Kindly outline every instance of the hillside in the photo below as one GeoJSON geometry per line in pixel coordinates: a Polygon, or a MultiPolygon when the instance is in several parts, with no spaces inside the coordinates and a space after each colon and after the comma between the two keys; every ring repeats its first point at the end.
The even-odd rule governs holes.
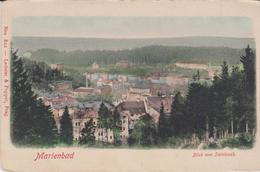
{"type": "Polygon", "coordinates": [[[148,47],[137,48],[129,50],[121,50],[117,51],[107,50],[85,50],[87,51],[78,50],[66,52],[53,49],[41,49],[32,52],[31,58],[35,60],[42,61],[49,63],[64,63],[65,65],[86,66],[90,65],[94,62],[107,65],[111,64],[115,64],[121,60],[127,60],[135,64],[146,64],[151,65],[160,63],[165,64],[179,62],[189,62],[206,63],[206,64],[210,63],[214,65],[218,65],[222,64],[223,60],[226,60],[230,65],[234,64],[238,64],[240,60],[240,56],[244,53],[244,49],[237,49],[222,47],[183,47],[161,46],[146,46],[148,47]]]}
{"type": "Polygon", "coordinates": [[[227,47],[231,48],[240,49],[246,47],[248,43],[253,48],[255,47],[254,38],[243,38],[221,37],[185,37],[167,38],[163,38],[123,39],[114,39],[92,38],[76,38],[54,37],[13,37],[12,41],[14,48],[18,48],[21,53],[28,51],[35,51],[39,49],[46,48],[50,48],[55,49],[60,51],[89,50],[118,50],[138,48],[142,47],[155,45],[168,46],[174,46],[197,47],[227,47]]]}

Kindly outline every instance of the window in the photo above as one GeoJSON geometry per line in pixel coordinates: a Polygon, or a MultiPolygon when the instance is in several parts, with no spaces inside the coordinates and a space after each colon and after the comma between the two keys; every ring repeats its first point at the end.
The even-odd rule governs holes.
{"type": "Polygon", "coordinates": [[[110,136],[110,139],[112,139],[112,136],[110,136]]]}
{"type": "Polygon", "coordinates": [[[123,120],[123,124],[124,123],[127,121],[123,120]]]}

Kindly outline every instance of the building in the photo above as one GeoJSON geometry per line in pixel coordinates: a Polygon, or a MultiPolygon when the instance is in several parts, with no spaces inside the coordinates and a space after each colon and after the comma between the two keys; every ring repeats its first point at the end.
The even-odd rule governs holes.
{"type": "Polygon", "coordinates": [[[128,92],[127,95],[126,100],[129,101],[143,101],[147,96],[151,96],[151,93],[150,88],[146,87],[130,87],[128,92]]]}
{"type": "Polygon", "coordinates": [[[56,69],[60,71],[63,71],[64,69],[64,64],[62,63],[59,63],[55,64],[50,64],[50,68],[55,70],[56,69]]]}
{"type": "Polygon", "coordinates": [[[151,94],[151,95],[155,96],[162,95],[169,95],[175,90],[167,84],[160,84],[154,83],[152,84],[151,85],[151,90],[150,88],[151,94]]]}
{"type": "Polygon", "coordinates": [[[174,64],[178,67],[190,69],[201,69],[206,70],[210,67],[209,66],[208,64],[192,63],[185,63],[177,62],[174,64]]]}
{"type": "Polygon", "coordinates": [[[129,136],[129,133],[134,129],[134,125],[138,122],[140,117],[146,114],[147,112],[145,105],[146,104],[142,101],[128,101],[124,102],[121,102],[116,108],[116,109],[120,114],[121,121],[122,125],[120,136],[123,143],[127,143],[127,140],[129,136]]]}
{"type": "Polygon", "coordinates": [[[97,95],[98,93],[98,96],[101,92],[99,89],[87,87],[80,87],[78,88],[73,91],[73,95],[77,97],[78,96],[84,96],[93,95],[97,95]]]}
{"type": "Polygon", "coordinates": [[[72,89],[72,81],[61,81],[59,82],[55,82],[53,85],[54,92],[55,91],[60,91],[58,92],[65,91],[71,91],[72,89]]]}
{"type": "Polygon", "coordinates": [[[179,85],[187,85],[190,79],[190,78],[182,76],[172,75],[174,74],[168,74],[167,76],[161,77],[161,80],[164,80],[168,85],[173,87],[179,85]]]}
{"type": "Polygon", "coordinates": [[[112,93],[112,87],[109,85],[105,85],[98,87],[100,89],[101,93],[100,94],[105,96],[113,94],[112,93]]]}
{"type": "Polygon", "coordinates": [[[92,65],[92,69],[99,69],[100,67],[95,61],[92,65]]]}
{"type": "Polygon", "coordinates": [[[96,108],[92,107],[86,107],[88,108],[78,109],[78,110],[74,112],[72,119],[73,131],[73,139],[75,140],[79,140],[81,133],[82,130],[90,119],[94,120],[93,121],[93,125],[95,126],[95,133],[94,131],[95,140],[98,141],[109,143],[113,143],[114,141],[113,131],[111,129],[99,128],[98,125],[98,111],[96,108]]]}
{"type": "Polygon", "coordinates": [[[171,111],[171,107],[173,102],[173,97],[171,96],[149,96],[151,97],[147,97],[145,101],[147,108],[147,112],[151,115],[155,122],[158,122],[159,120],[161,106],[163,103],[164,109],[164,113],[165,111],[166,115],[170,115],[171,111]]]}
{"type": "Polygon", "coordinates": [[[116,67],[117,67],[121,69],[125,69],[130,67],[131,66],[130,63],[126,60],[122,60],[116,63],[116,67]]]}

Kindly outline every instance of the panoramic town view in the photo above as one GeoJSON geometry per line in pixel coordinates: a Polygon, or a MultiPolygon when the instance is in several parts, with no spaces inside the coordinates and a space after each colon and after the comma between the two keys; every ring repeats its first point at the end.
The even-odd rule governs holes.
{"type": "Polygon", "coordinates": [[[255,46],[248,19],[227,17],[168,17],[164,18],[152,17],[148,18],[142,17],[121,17],[117,18],[109,17],[78,18],[62,17],[21,17],[15,21],[12,42],[12,100],[11,137],[14,144],[21,146],[44,146],[48,147],[59,146],[71,146],[103,148],[146,148],[205,149],[234,148],[247,149],[253,147],[256,132],[255,89],[255,46]],[[66,28],[70,22],[70,29],[66,28]],[[146,25],[151,27],[148,31],[146,25]]]}

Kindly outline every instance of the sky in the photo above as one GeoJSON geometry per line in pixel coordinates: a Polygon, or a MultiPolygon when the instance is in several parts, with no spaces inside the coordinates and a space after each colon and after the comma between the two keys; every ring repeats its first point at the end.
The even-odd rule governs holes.
{"type": "Polygon", "coordinates": [[[128,39],[135,38],[162,38],[175,37],[198,36],[208,36],[231,37],[240,37],[244,38],[253,37],[251,19],[244,17],[77,17],[67,17],[59,16],[55,17],[51,16],[52,17],[21,17],[17,18],[13,21],[12,30],[13,36],[28,36],[51,37],[75,37],[98,38],[124,38],[128,39]]]}

